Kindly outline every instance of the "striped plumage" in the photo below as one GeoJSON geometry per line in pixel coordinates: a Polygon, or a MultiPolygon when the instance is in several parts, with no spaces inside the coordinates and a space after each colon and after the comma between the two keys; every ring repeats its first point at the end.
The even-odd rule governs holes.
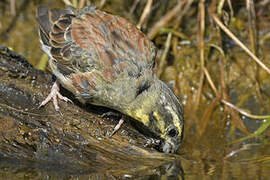
{"type": "Polygon", "coordinates": [[[58,82],[64,87],[70,91],[82,102],[108,107],[116,110],[133,118],[148,131],[154,136],[162,139],[161,150],[165,152],[175,152],[178,148],[181,142],[183,135],[183,114],[181,105],[175,96],[167,86],[157,78],[153,71],[156,52],[154,45],[143,33],[125,19],[121,17],[108,14],[93,7],[86,7],[80,10],[70,7],[64,10],[56,9],[49,9],[41,5],[38,9],[38,22],[40,26],[40,33],[42,48],[50,57],[49,64],[49,68],[56,77],[58,82]]]}

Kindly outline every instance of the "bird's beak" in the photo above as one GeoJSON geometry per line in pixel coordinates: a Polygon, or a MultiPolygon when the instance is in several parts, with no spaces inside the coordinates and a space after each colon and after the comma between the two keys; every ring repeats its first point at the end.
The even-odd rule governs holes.
{"type": "Polygon", "coordinates": [[[171,138],[167,140],[165,140],[161,143],[160,150],[165,153],[174,153],[179,149],[180,145],[181,144],[178,144],[176,139],[172,138],[171,138]]]}

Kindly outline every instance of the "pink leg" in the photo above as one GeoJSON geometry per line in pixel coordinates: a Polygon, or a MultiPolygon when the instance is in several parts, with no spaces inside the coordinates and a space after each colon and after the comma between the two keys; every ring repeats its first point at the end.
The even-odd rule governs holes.
{"type": "Polygon", "coordinates": [[[66,102],[71,102],[72,104],[72,101],[66,97],[62,96],[59,91],[59,84],[57,80],[53,85],[51,89],[51,92],[50,93],[44,101],[42,101],[42,102],[39,106],[39,108],[45,105],[51,100],[53,100],[53,103],[56,111],[60,112],[60,109],[58,105],[57,98],[58,98],[65,101],[66,102]]]}

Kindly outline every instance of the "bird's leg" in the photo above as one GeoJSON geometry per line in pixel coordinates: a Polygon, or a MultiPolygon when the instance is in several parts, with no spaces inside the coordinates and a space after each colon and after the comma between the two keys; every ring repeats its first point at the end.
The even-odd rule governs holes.
{"type": "Polygon", "coordinates": [[[117,125],[115,126],[113,131],[110,136],[111,137],[119,130],[121,126],[124,122],[124,120],[123,115],[122,117],[119,121],[117,125]]]}
{"type": "Polygon", "coordinates": [[[39,106],[39,108],[45,105],[51,100],[52,100],[56,111],[60,112],[60,107],[59,109],[57,98],[58,98],[65,101],[65,102],[69,102],[74,103],[71,100],[66,97],[62,96],[59,91],[60,91],[59,84],[59,83],[56,79],[56,81],[53,85],[51,89],[51,92],[50,93],[44,101],[43,100],[39,106]]]}

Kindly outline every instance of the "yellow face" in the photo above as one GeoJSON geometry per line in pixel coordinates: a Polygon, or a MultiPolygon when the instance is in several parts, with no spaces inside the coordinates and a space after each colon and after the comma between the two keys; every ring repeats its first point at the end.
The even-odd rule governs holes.
{"type": "Polygon", "coordinates": [[[161,106],[153,111],[150,116],[149,121],[148,127],[154,132],[155,132],[160,136],[163,141],[161,145],[160,150],[167,153],[172,153],[177,151],[180,146],[181,142],[183,138],[183,119],[181,111],[175,109],[169,104],[168,104],[164,106],[161,106]]]}
{"type": "Polygon", "coordinates": [[[159,92],[157,98],[153,98],[153,96],[145,96],[143,101],[137,109],[133,110],[130,114],[130,116],[137,120],[137,121],[141,123],[149,130],[149,134],[154,134],[152,135],[159,138],[163,141],[159,149],[164,152],[169,153],[173,153],[177,151],[181,144],[183,137],[183,111],[181,106],[178,100],[170,90],[166,89],[164,93],[159,92]]]}

